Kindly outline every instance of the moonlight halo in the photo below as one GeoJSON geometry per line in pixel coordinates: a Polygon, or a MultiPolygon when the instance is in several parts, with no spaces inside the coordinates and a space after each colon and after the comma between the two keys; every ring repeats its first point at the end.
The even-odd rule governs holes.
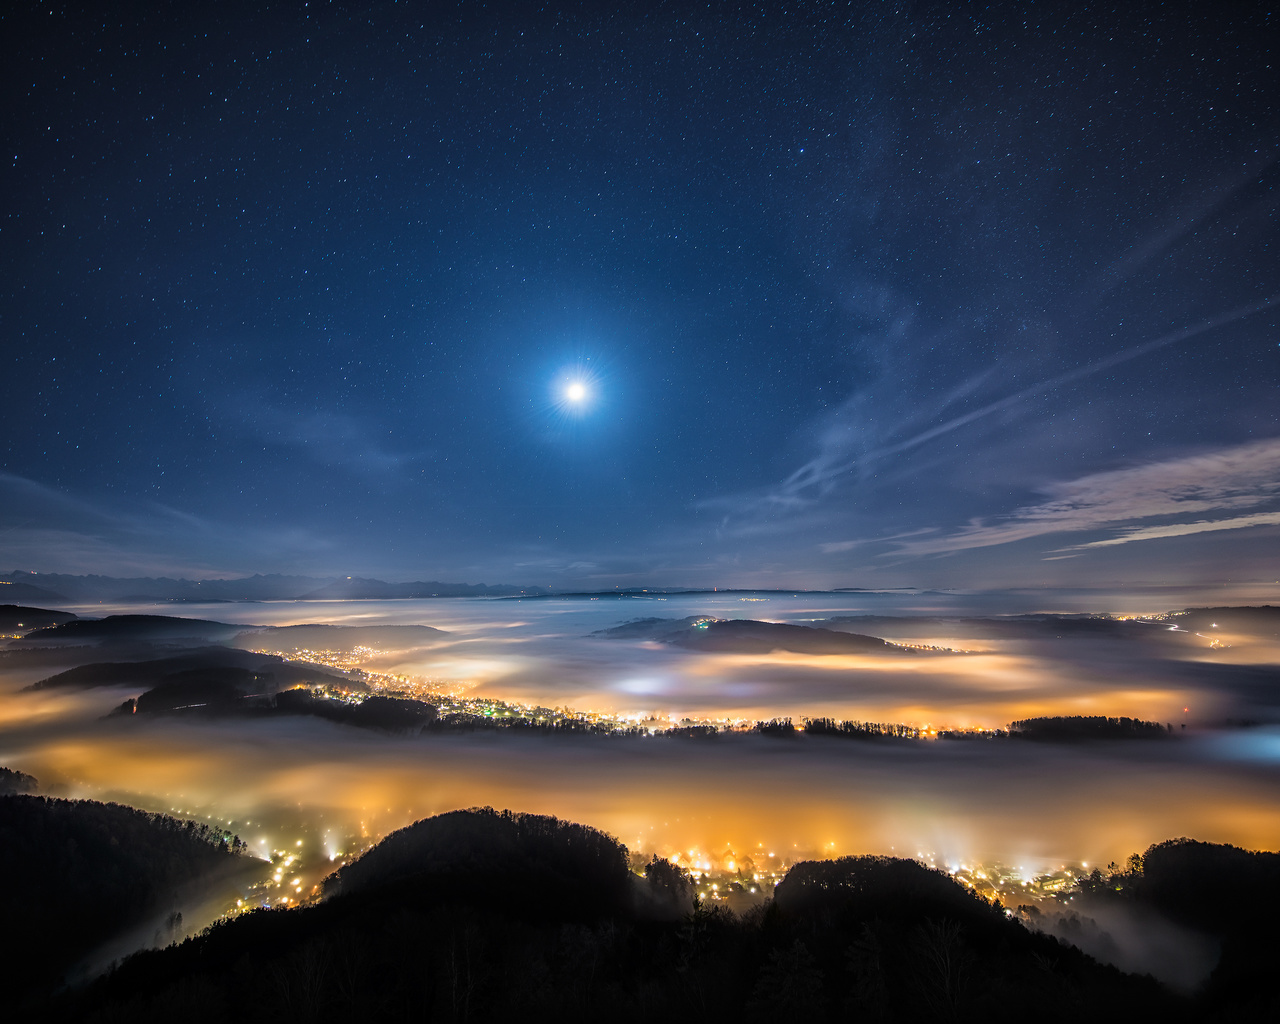
{"type": "Polygon", "coordinates": [[[572,419],[576,419],[596,410],[602,397],[603,391],[599,371],[586,359],[578,359],[555,375],[551,384],[551,404],[557,415],[572,419]]]}

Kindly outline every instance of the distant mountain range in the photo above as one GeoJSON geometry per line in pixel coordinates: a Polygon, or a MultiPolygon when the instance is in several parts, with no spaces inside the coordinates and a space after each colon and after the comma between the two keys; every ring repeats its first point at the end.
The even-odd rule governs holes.
{"type": "Polygon", "coordinates": [[[119,578],[96,575],[41,574],[17,571],[0,576],[0,603],[30,603],[47,604],[134,601],[202,602],[281,600],[343,600],[481,596],[486,597],[541,596],[551,592],[546,588],[425,581],[406,583],[388,583],[380,580],[350,577],[318,577],[257,574],[239,579],[194,580],[165,578],[119,578]]]}
{"type": "MultiPolygon", "coordinates": [[[[97,575],[44,574],[17,570],[0,575],[0,604],[20,604],[46,607],[60,604],[110,602],[200,602],[286,600],[374,600],[443,597],[586,597],[621,599],[649,598],[667,595],[720,594],[790,594],[804,592],[793,588],[765,588],[617,587],[607,590],[578,590],[558,591],[547,587],[500,584],[495,585],[426,581],[395,583],[360,577],[321,577],[262,574],[233,579],[121,578],[97,575]]],[[[859,588],[839,588],[843,592],[853,592],[859,588]]]]}

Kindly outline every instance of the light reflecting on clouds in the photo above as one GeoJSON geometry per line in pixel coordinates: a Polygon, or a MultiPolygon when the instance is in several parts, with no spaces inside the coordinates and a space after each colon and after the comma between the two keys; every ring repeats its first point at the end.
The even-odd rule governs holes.
{"type": "Polygon", "coordinates": [[[582,820],[653,848],[730,847],[747,850],[758,842],[812,852],[834,842],[834,852],[877,852],[914,847],[965,857],[1008,860],[1017,856],[1107,863],[1170,836],[1189,835],[1256,848],[1274,846],[1280,829],[1280,788],[1272,760],[1229,760],[1208,740],[1081,750],[1024,743],[932,743],[892,746],[804,738],[788,741],[741,735],[712,740],[557,738],[482,735],[391,738],[309,720],[241,723],[129,722],[106,728],[85,727],[63,740],[6,741],[6,757],[69,795],[125,799],[159,809],[218,813],[221,817],[279,822],[299,815],[338,826],[348,838],[364,831],[375,837],[418,818],[457,807],[488,804],[582,820]]]}
{"type": "Polygon", "coordinates": [[[186,614],[264,625],[327,621],[349,624],[425,624],[453,634],[409,651],[382,650],[368,660],[379,671],[530,704],[681,717],[726,719],[813,715],[947,727],[994,726],[1045,713],[1125,715],[1178,724],[1174,740],[1074,746],[968,741],[874,744],[806,737],[789,741],[739,734],[704,740],[521,736],[502,734],[391,736],[313,720],[103,718],[130,689],[21,693],[19,688],[57,668],[8,673],[0,713],[0,762],[33,774],[54,791],[256,823],[270,834],[303,827],[344,849],[356,848],[418,817],[478,803],[551,814],[596,825],[648,850],[751,849],[761,842],[802,853],[931,851],[1009,861],[1017,857],[1106,863],[1178,834],[1273,849],[1280,841],[1280,743],[1271,731],[1204,732],[1195,725],[1264,711],[1276,651],[1268,639],[1215,649],[1213,637],[1153,629],[1136,641],[1099,638],[994,640],[975,637],[910,638],[956,650],[866,655],[703,654],[648,641],[605,639],[587,634],[639,616],[736,615],[805,622],[866,609],[871,597],[802,596],[747,605],[714,595],[631,602],[448,601],[240,605],[185,608],[186,614]]]}

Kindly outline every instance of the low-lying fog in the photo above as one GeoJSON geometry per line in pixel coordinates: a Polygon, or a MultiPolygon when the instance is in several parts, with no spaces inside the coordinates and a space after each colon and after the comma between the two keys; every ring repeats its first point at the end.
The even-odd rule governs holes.
{"type": "Polygon", "coordinates": [[[15,664],[6,670],[0,725],[0,763],[36,775],[47,792],[105,798],[226,820],[262,851],[298,844],[315,869],[409,821],[446,809],[483,804],[556,815],[607,829],[632,847],[725,861],[746,856],[879,852],[1014,864],[1029,874],[1063,862],[1104,864],[1176,835],[1274,850],[1280,843],[1280,732],[1265,724],[1278,721],[1280,644],[1275,637],[1189,621],[1186,628],[1130,623],[1121,629],[965,620],[993,613],[948,596],[732,595],[651,598],[272,603],[70,608],[82,616],[143,611],[268,627],[307,623],[427,625],[447,632],[405,649],[313,649],[325,632],[282,631],[238,638],[240,647],[311,655],[405,677],[405,688],[634,715],[661,721],[819,716],[946,727],[997,727],[1035,715],[1123,715],[1172,723],[1170,740],[1097,742],[1083,745],[978,741],[871,743],[806,736],[784,739],[738,733],[706,739],[434,733],[394,736],[314,719],[206,719],[104,715],[138,688],[21,692],[23,687],[87,657],[68,652],[65,663],[15,664]],[[682,619],[692,615],[818,625],[902,641],[912,649],[833,654],[705,652],[649,638],[588,635],[639,618],[682,619]],[[1265,723],[1246,729],[1224,727],[1239,718],[1265,723]],[[830,622],[859,614],[904,618],[830,622]]]}

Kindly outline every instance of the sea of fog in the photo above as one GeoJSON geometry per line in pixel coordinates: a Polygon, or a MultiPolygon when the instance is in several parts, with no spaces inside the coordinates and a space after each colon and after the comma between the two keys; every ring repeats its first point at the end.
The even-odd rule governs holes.
{"type": "MultiPolygon", "coordinates": [[[[1217,665],[1274,665],[1280,658],[1276,645],[1237,635],[1226,649],[1191,639],[1173,648],[1077,637],[994,640],[965,636],[965,617],[1034,609],[1043,596],[860,592],[851,594],[706,594],[616,598],[468,599],[136,605],[69,607],[82,616],[142,611],[270,627],[312,622],[347,625],[422,624],[449,632],[447,640],[422,649],[366,651],[360,663],[369,670],[396,674],[429,689],[616,714],[728,719],[827,716],[953,727],[1000,727],[1015,719],[1045,714],[1109,714],[1180,723],[1205,723],[1237,715],[1238,694],[1224,691],[1217,665]],[[941,619],[936,635],[896,637],[892,628],[874,624],[875,635],[946,650],[915,659],[869,654],[848,655],[696,653],[655,642],[602,639],[590,634],[639,618],[677,619],[704,616],[821,625],[832,617],[871,614],[898,618],[906,625],[925,617],[941,619]]],[[[1098,595],[1054,596],[1055,609],[1121,611],[1126,599],[1098,595]]]]}
{"type": "MultiPolygon", "coordinates": [[[[743,733],[706,738],[517,735],[499,732],[395,736],[311,719],[104,718],[129,688],[26,692],[23,688],[55,667],[8,672],[0,718],[0,763],[36,775],[48,793],[110,799],[227,822],[260,852],[292,850],[297,874],[309,885],[337,859],[424,815],[476,804],[551,814],[601,827],[637,850],[680,854],[688,864],[777,863],[803,856],[873,852],[921,856],[939,863],[1002,863],[1030,875],[1064,863],[1103,864],[1178,835],[1269,850],[1280,847],[1280,733],[1273,726],[1280,644],[1255,637],[1183,632],[1132,640],[1049,635],[998,640],[967,636],[963,616],[1035,610],[1031,604],[932,594],[729,594],[599,598],[253,603],[69,608],[83,616],[129,611],[207,618],[249,626],[421,624],[449,633],[415,649],[345,651],[366,670],[402,677],[406,689],[493,697],[534,705],[595,710],[651,722],[817,716],[947,727],[996,727],[1035,715],[1124,715],[1171,723],[1172,739],[1064,745],[1010,741],[856,742],[805,736],[785,740],[743,733]],[[856,613],[945,619],[934,637],[903,627],[912,644],[938,649],[912,656],[701,653],[647,640],[590,635],[636,618],[747,618],[804,624],[856,613]],[[1250,728],[1231,727],[1240,718],[1263,722],[1250,728]]],[[[1116,599],[1101,610],[1128,610],[1116,599]]]]}

